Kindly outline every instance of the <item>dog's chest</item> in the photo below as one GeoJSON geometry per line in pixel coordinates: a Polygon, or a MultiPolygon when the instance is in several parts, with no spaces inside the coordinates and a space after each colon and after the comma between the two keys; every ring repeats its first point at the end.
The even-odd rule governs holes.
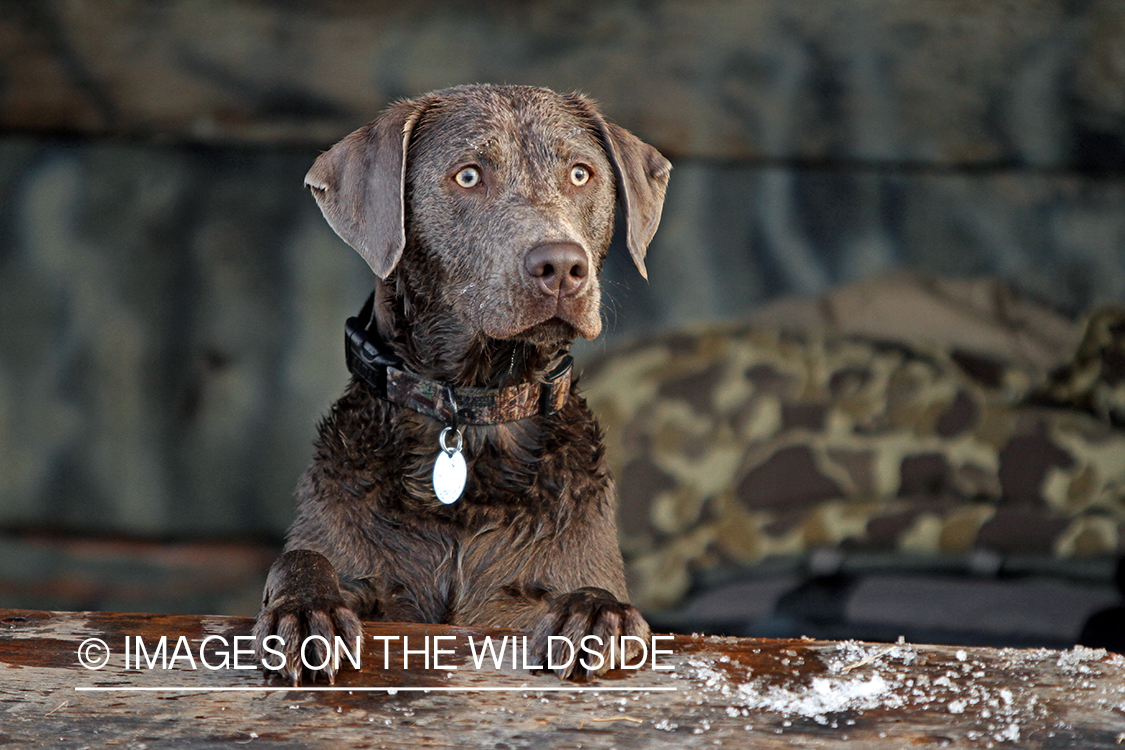
{"type": "Polygon", "coordinates": [[[510,598],[506,591],[536,585],[542,577],[543,569],[553,550],[551,541],[556,531],[550,524],[524,518],[473,527],[442,526],[437,528],[426,526],[411,530],[402,529],[393,544],[397,553],[385,558],[380,595],[383,619],[397,621],[440,622],[463,624],[478,621],[480,612],[490,605],[510,598]]]}
{"type": "Polygon", "coordinates": [[[353,478],[358,474],[366,478],[365,502],[374,509],[402,515],[402,522],[412,525],[432,520],[437,525],[450,524],[471,534],[493,523],[544,525],[554,517],[583,511],[588,504],[604,495],[609,483],[599,427],[581,399],[574,395],[563,411],[552,417],[497,425],[464,427],[461,445],[468,472],[463,492],[456,502],[443,506],[434,494],[434,466],[443,452],[439,439],[442,424],[391,406],[371,396],[352,391],[339,401],[333,414],[321,427],[317,461],[326,474],[353,478]]]}

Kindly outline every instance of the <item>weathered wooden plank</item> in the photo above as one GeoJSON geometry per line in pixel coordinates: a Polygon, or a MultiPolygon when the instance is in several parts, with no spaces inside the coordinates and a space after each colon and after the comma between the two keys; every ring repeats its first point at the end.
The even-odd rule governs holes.
{"type": "Polygon", "coordinates": [[[1125,44],[1125,9],[1118,0],[1024,2],[900,0],[744,0],[722,3],[689,0],[467,4],[436,0],[408,3],[277,3],[254,0],[220,3],[122,1],[92,4],[49,0],[33,3],[0,3],[0,52],[6,68],[0,88],[0,127],[263,142],[331,143],[395,98],[457,83],[491,81],[585,90],[603,101],[606,111],[674,158],[850,159],[951,164],[1117,165],[1124,164],[1121,46],[1125,44]]]}
{"type": "MultiPolygon", "coordinates": [[[[657,663],[672,671],[616,672],[589,686],[577,686],[508,666],[475,668],[471,644],[519,633],[421,625],[369,624],[361,671],[344,669],[333,691],[294,690],[267,681],[255,670],[190,668],[181,658],[174,669],[124,669],[124,639],[140,636],[151,651],[161,635],[174,644],[182,635],[198,657],[201,640],[213,636],[231,641],[250,632],[250,619],[0,610],[0,743],[81,746],[85,744],[191,748],[228,747],[406,747],[429,746],[616,748],[745,746],[777,748],[1028,747],[1117,748],[1125,739],[1125,658],[1080,647],[1070,651],[962,649],[932,646],[676,636],[657,663]],[[415,654],[404,670],[401,641],[391,641],[385,655],[372,637],[406,637],[412,650],[426,637],[447,636],[440,669],[424,669],[415,654]],[[87,638],[102,638],[114,653],[103,669],[81,668],[76,649],[87,638]],[[169,687],[189,688],[198,692],[174,692],[169,687]]],[[[216,664],[221,651],[209,646],[204,656],[216,664]]]]}

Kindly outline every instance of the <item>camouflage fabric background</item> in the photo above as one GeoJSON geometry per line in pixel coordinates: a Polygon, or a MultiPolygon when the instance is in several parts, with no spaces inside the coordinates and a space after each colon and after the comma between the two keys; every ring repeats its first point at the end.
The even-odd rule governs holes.
{"type": "MultiPolygon", "coordinates": [[[[901,308],[930,310],[913,332],[901,319],[885,328],[904,334],[896,341],[854,334],[847,315],[811,320],[807,312],[785,316],[768,310],[771,327],[755,324],[717,326],[663,335],[614,351],[588,364],[582,382],[589,402],[604,425],[620,495],[619,526],[629,566],[631,595],[644,609],[675,607],[703,572],[835,549],[940,557],[984,550],[1004,557],[1092,558],[1125,553],[1125,431],[1121,430],[1123,308],[1095,311],[1077,359],[1067,364],[1067,349],[1051,350],[1048,339],[1078,342],[1081,328],[990,283],[987,305],[968,305],[981,282],[911,282],[895,277],[860,289],[868,304],[856,307],[869,329],[879,330],[879,313],[901,308]],[[1006,333],[1009,352],[994,344],[974,351],[973,343],[1006,333]]],[[[812,306],[823,311],[833,300],[820,300],[812,306]]]]}

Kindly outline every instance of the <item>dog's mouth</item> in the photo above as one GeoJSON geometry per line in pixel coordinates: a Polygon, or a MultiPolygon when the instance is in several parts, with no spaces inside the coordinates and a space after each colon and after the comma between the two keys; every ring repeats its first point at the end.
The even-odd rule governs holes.
{"type": "Polygon", "coordinates": [[[531,326],[511,337],[519,339],[537,346],[555,346],[572,340],[581,335],[580,331],[571,323],[556,317],[531,326]]]}
{"type": "MultiPolygon", "coordinates": [[[[602,326],[600,311],[600,290],[596,278],[588,278],[579,290],[561,290],[539,282],[523,273],[489,294],[461,295],[455,298],[455,304],[466,320],[481,333],[493,339],[504,340],[520,340],[539,346],[564,344],[577,338],[594,339],[600,334],[602,326]]],[[[481,284],[482,289],[487,289],[489,284],[481,284]]]]}
{"type": "Polygon", "coordinates": [[[563,344],[579,337],[594,339],[601,331],[601,320],[595,308],[591,307],[588,299],[567,299],[561,301],[545,297],[530,301],[517,315],[499,315],[487,317],[480,322],[480,330],[486,335],[494,339],[526,341],[538,346],[563,344]]]}
{"type": "Polygon", "coordinates": [[[522,321],[515,321],[506,338],[516,338],[536,344],[562,344],[580,337],[587,339],[594,339],[600,334],[602,321],[596,307],[590,304],[588,299],[577,300],[569,299],[559,301],[544,299],[535,311],[525,311],[522,321]]]}

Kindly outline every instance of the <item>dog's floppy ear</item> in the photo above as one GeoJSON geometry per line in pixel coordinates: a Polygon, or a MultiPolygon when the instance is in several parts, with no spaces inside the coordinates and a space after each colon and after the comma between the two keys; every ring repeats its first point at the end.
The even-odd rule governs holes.
{"type": "Polygon", "coordinates": [[[379,277],[385,279],[397,265],[405,246],[404,189],[406,154],[412,131],[424,109],[423,100],[408,100],[393,105],[378,119],[350,134],[317,159],[305,177],[305,184],[312,192],[328,223],[339,236],[360,253],[379,277]]]}
{"type": "Polygon", "coordinates": [[[645,143],[628,131],[603,119],[589,100],[579,95],[572,95],[572,99],[593,121],[602,139],[615,172],[619,197],[625,213],[627,247],[636,266],[643,277],[647,279],[647,271],[644,260],[648,245],[656,231],[660,220],[671,164],[653,147],[645,143]]]}

